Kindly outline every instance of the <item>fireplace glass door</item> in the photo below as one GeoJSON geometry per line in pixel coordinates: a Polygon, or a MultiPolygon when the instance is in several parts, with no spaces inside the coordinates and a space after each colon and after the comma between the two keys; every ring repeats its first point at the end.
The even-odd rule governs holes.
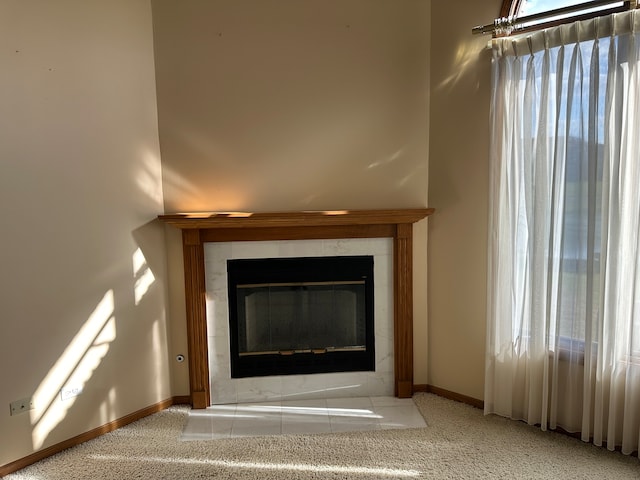
{"type": "Polygon", "coordinates": [[[231,369],[233,378],[255,376],[374,370],[373,299],[373,257],[366,256],[322,257],[234,260],[228,262],[230,313],[231,369]]]}

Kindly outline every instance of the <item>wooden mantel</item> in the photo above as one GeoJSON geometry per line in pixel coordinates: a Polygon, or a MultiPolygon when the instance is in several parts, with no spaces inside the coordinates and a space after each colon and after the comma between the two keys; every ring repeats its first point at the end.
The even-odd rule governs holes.
{"type": "Polygon", "coordinates": [[[280,212],[276,213],[226,212],[203,212],[160,215],[159,219],[182,230],[183,245],[189,370],[191,401],[194,408],[206,408],[210,403],[210,395],[207,338],[204,242],[358,238],[394,238],[394,390],[397,397],[410,397],[413,392],[413,310],[412,251],[413,223],[433,214],[434,208],[417,209],[280,212]]]}

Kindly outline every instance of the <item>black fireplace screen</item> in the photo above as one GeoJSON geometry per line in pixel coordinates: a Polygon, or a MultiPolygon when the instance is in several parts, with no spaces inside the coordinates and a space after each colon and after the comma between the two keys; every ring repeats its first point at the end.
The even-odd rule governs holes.
{"type": "Polygon", "coordinates": [[[257,376],[374,370],[375,360],[374,349],[373,256],[343,256],[339,257],[320,257],[228,260],[230,323],[231,374],[233,378],[257,376]]]}

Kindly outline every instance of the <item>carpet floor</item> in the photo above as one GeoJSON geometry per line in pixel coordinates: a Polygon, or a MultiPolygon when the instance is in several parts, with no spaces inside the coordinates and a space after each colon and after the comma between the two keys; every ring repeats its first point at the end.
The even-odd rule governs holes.
{"type": "Polygon", "coordinates": [[[561,434],[546,432],[522,423],[494,416],[486,416],[478,409],[430,394],[416,394],[413,399],[428,425],[424,428],[303,435],[282,435],[199,441],[179,441],[189,413],[188,407],[175,406],[93,440],[72,448],[5,477],[10,480],[114,479],[356,479],[422,478],[435,479],[478,479],[482,478],[529,479],[640,479],[640,460],[588,444],[561,434]]]}

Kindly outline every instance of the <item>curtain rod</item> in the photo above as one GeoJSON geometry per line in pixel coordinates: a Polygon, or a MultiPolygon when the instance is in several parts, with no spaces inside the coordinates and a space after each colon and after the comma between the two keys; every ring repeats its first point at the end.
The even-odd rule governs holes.
{"type": "MultiPolygon", "coordinates": [[[[524,29],[523,24],[537,20],[548,18],[563,14],[576,12],[609,5],[616,3],[623,3],[618,7],[612,7],[612,11],[606,11],[611,14],[615,11],[624,11],[638,7],[638,0],[626,0],[617,2],[610,0],[595,0],[577,5],[568,6],[522,17],[504,17],[495,19],[493,23],[484,25],[480,25],[472,28],[472,34],[483,34],[490,33],[493,35],[506,33],[508,35],[514,32],[524,29]]],[[[591,12],[593,16],[602,14],[602,10],[597,12],[591,12]]]]}

